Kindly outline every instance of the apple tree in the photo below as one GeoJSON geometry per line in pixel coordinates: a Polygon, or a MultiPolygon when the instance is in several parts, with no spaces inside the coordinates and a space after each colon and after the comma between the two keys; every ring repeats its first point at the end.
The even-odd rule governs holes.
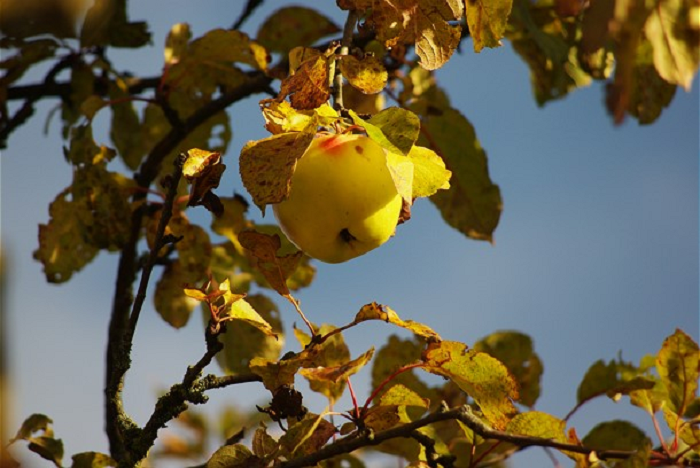
{"type": "MultiPolygon", "coordinates": [[[[499,331],[471,344],[445,340],[427,324],[403,318],[388,304],[367,303],[347,323],[316,325],[314,313],[306,315],[294,294],[314,281],[316,261],[342,263],[379,247],[396,233],[397,225],[411,222],[411,206],[417,198],[428,197],[448,224],[473,241],[491,241],[503,207],[500,190],[489,174],[486,155],[469,120],[452,103],[433,72],[455,58],[457,48],[474,54],[508,40],[530,69],[534,100],[543,105],[595,80],[606,82],[605,103],[613,125],[630,118],[651,125],[671,103],[679,86],[688,90],[700,64],[700,6],[692,0],[399,0],[336,0],[346,22],[337,24],[316,9],[280,3],[257,31],[246,30],[246,21],[263,0],[248,0],[234,26],[195,36],[186,22],[174,24],[165,40],[162,74],[142,77],[114,66],[109,54],[115,48],[139,50],[152,40],[147,22],[131,20],[126,0],[6,1],[0,19],[3,75],[0,81],[0,141],[7,145],[13,132],[32,117],[39,100],[58,100],[67,161],[73,166],[73,181],[48,204],[49,219],[39,227],[35,257],[50,283],[63,283],[88,266],[102,250],[119,253],[106,350],[104,418],[110,453],[84,452],[67,461],[48,415],[28,416],[8,445],[25,441],[29,450],[60,467],[145,466],[164,454],[205,460],[210,467],[362,467],[368,451],[391,454],[413,467],[496,467],[525,447],[540,446],[560,453],[578,467],[700,466],[700,400],[697,395],[700,351],[693,339],[680,329],[659,344],[658,352],[636,364],[619,359],[594,362],[579,384],[576,407],[566,416],[535,411],[543,365],[527,334],[499,331]],[[145,300],[151,300],[167,325],[181,328],[197,308],[204,312],[206,350],[161,397],[144,425],[135,423],[123,401],[124,380],[137,356],[131,349],[145,300]],[[209,393],[256,381],[266,393],[268,404],[249,413],[248,432],[231,434],[209,453],[208,423],[190,408],[207,402],[209,393]],[[222,178],[239,176],[226,171],[232,132],[228,111],[252,95],[260,100],[260,118],[270,136],[244,144],[239,156],[240,177],[248,195],[226,196],[216,192],[222,178]],[[674,434],[671,441],[624,421],[604,421],[584,435],[568,424],[571,415],[593,399],[624,397],[674,434]],[[347,329],[372,326],[381,321],[410,332],[412,339],[389,338],[387,342],[352,355],[342,335],[347,329]],[[295,382],[303,378],[332,404],[348,392],[354,406],[344,411],[306,407],[295,382]],[[297,343],[285,354],[280,338],[285,332],[278,306],[269,295],[279,295],[305,325],[292,331],[297,343]],[[166,425],[175,420],[194,431],[193,441],[163,442],[164,452],[151,451],[166,425]],[[371,373],[372,392],[356,396],[349,377],[359,372],[371,373]],[[93,137],[93,119],[110,115],[109,142],[93,137]],[[251,221],[250,209],[273,212],[278,223],[262,224],[251,221]],[[43,81],[28,84],[22,79],[29,70],[45,70],[43,81]],[[211,223],[205,227],[191,220],[193,211],[210,212],[211,223]],[[429,385],[418,377],[422,372],[443,377],[441,385],[429,385]]],[[[6,452],[1,466],[17,466],[6,452]]]]}

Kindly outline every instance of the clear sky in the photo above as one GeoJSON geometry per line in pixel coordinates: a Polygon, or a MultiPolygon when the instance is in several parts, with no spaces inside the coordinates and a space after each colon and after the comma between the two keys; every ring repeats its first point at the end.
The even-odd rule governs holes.
{"type": "MultiPolygon", "coordinates": [[[[623,358],[637,362],[644,354],[657,352],[664,338],[679,327],[698,340],[698,241],[699,96],[697,78],[690,93],[681,90],[656,124],[644,127],[631,120],[615,128],[603,108],[603,87],[597,84],[538,109],[532,96],[527,67],[508,45],[476,55],[469,44],[436,75],[457,108],[471,120],[488,155],[491,178],[500,185],[505,207],[493,245],[469,240],[443,223],[432,203],[421,199],[414,208],[413,216],[384,247],[340,266],[317,263],[318,273],[313,286],[299,294],[305,313],[316,323],[346,324],[364,303],[375,301],[392,306],[403,318],[426,322],[445,338],[471,343],[497,330],[519,330],[532,336],[545,368],[537,409],[562,417],[575,405],[576,389],[588,366],[598,359],[623,358]]],[[[105,253],[62,286],[48,285],[32,253],[37,245],[37,225],[48,220],[48,203],[71,181],[71,170],[62,157],[59,119],[52,120],[47,136],[43,134],[44,118],[57,102],[42,101],[34,118],[12,136],[1,160],[2,245],[9,261],[5,315],[12,386],[11,433],[30,413],[42,412],[54,419],[56,435],[64,440],[67,457],[79,451],[108,451],[103,422],[104,353],[117,257],[105,253]]],[[[204,350],[201,318],[195,317],[179,332],[164,324],[148,302],[134,342],[134,366],[126,378],[126,410],[141,424],[151,412],[158,391],[181,379],[187,366],[197,361],[204,350]]],[[[214,27],[228,27],[236,20],[242,2],[170,0],[165,9],[163,2],[130,2],[131,19],[150,21],[155,46],[143,52],[114,52],[115,61],[140,74],[155,75],[161,70],[163,41],[172,23],[190,22],[195,37],[214,27]]],[[[266,137],[256,97],[230,109],[235,137],[224,160],[229,167],[218,193],[244,192],[237,170],[237,156],[245,141],[266,137]]],[[[582,436],[598,421],[621,418],[631,419],[649,431],[649,421],[626,401],[617,405],[602,401],[585,406],[571,422],[582,436]]],[[[265,397],[261,385],[251,384],[213,392],[205,411],[213,416],[225,404],[237,402],[249,406],[265,397]]],[[[395,328],[374,322],[345,333],[354,357],[371,346],[380,347],[395,328]]],[[[515,457],[512,466],[547,466],[549,460],[540,449],[515,457]]],[[[267,2],[244,27],[253,36],[276,2],[267,2]]],[[[356,391],[367,397],[369,369],[352,378],[356,391]]],[[[292,308],[278,300],[287,327],[298,320],[292,308]]],[[[310,396],[306,404],[316,413],[324,408],[324,400],[310,396]]],[[[343,19],[331,1],[323,6],[340,24],[343,19]]],[[[107,143],[103,118],[95,135],[107,143]]],[[[193,218],[209,223],[204,210],[193,218]]],[[[346,398],[335,407],[342,409],[351,406],[346,398]]],[[[31,457],[29,466],[48,466],[31,457]]],[[[298,349],[290,334],[287,349],[298,349]]]]}

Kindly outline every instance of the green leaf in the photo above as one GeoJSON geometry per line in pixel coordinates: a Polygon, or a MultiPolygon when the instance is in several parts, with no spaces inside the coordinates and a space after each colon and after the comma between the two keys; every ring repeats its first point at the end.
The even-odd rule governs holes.
{"type": "MultiPolygon", "coordinates": [[[[184,212],[178,211],[173,216],[168,224],[168,228],[165,233],[173,235],[177,238],[181,238],[175,245],[183,274],[187,278],[187,282],[191,284],[201,281],[206,277],[208,268],[212,257],[212,247],[208,233],[202,228],[195,224],[191,224],[184,212]]],[[[153,232],[159,220],[159,215],[153,219],[151,226],[153,232]]]]}
{"type": "Polygon", "coordinates": [[[697,344],[693,341],[691,337],[678,328],[674,334],[666,338],[657,356],[656,367],[662,383],[668,393],[667,407],[681,416],[696,396],[698,384],[700,357],[700,351],[697,344]]]}
{"type": "Polygon", "coordinates": [[[58,194],[56,198],[49,206],[50,223],[39,225],[39,247],[33,254],[34,258],[43,264],[45,274],[48,282],[53,283],[60,283],[68,281],[74,273],[80,270],[94,259],[99,250],[96,246],[84,240],[84,226],[76,215],[79,210],[84,210],[84,206],[80,203],[72,200],[70,188],[58,194]]]}
{"type": "Polygon", "coordinates": [[[422,337],[434,340],[441,340],[440,336],[428,326],[421,323],[410,320],[403,321],[394,310],[387,306],[373,302],[362,307],[352,323],[357,324],[369,320],[379,320],[387,322],[411,331],[415,334],[422,337]]]}
{"type": "Polygon", "coordinates": [[[458,110],[449,107],[442,109],[434,109],[423,116],[422,124],[430,138],[421,139],[421,145],[430,147],[442,156],[446,166],[452,173],[449,190],[437,191],[430,199],[437,206],[446,222],[451,226],[469,237],[475,239],[492,241],[494,231],[498,224],[502,208],[502,201],[499,187],[491,181],[488,170],[487,157],[478,140],[471,124],[458,110]]]}
{"type": "Polygon", "coordinates": [[[115,146],[118,154],[130,170],[136,170],[145,155],[143,137],[148,128],[145,121],[143,127],[132,101],[127,99],[130,95],[128,88],[122,79],[109,83],[109,98],[114,102],[111,106],[112,119],[110,129],[110,137],[115,146]]]}
{"type": "Polygon", "coordinates": [[[318,40],[331,34],[339,32],[340,28],[333,23],[330,19],[315,10],[300,6],[291,6],[278,9],[268,17],[260,27],[257,34],[256,41],[272,52],[288,53],[294,46],[311,46],[318,40]]]}
{"type": "MultiPolygon", "coordinates": [[[[250,363],[253,358],[258,357],[272,361],[279,358],[281,350],[284,345],[283,329],[280,314],[276,305],[267,297],[260,294],[247,296],[246,300],[262,318],[265,322],[270,324],[273,334],[267,334],[256,327],[243,321],[239,321],[234,324],[229,324],[220,339],[224,347],[223,351],[217,354],[216,359],[222,369],[229,374],[236,374],[248,372],[250,363]]],[[[202,306],[204,323],[208,323],[211,314],[206,306],[202,306]]]]}
{"type": "Polygon", "coordinates": [[[630,422],[619,420],[599,423],[583,438],[583,445],[598,450],[636,450],[645,446],[649,441],[645,433],[630,422]]]}
{"type": "Polygon", "coordinates": [[[279,442],[268,434],[266,428],[262,422],[261,427],[257,428],[253,436],[251,444],[254,454],[259,458],[265,460],[274,456],[279,451],[279,442]]]}
{"type": "Polygon", "coordinates": [[[324,419],[322,415],[307,414],[304,419],[292,425],[287,431],[279,440],[282,451],[288,457],[298,457],[310,454],[320,449],[336,431],[335,427],[329,422],[324,419]]]}
{"type": "Polygon", "coordinates": [[[567,439],[565,433],[566,422],[549,414],[536,411],[530,411],[530,412],[518,414],[509,421],[506,427],[506,432],[514,434],[536,437],[555,440],[559,442],[566,443],[567,439]]]}
{"type": "Polygon", "coordinates": [[[279,203],[288,197],[291,187],[291,179],[298,159],[302,157],[313,140],[314,135],[310,133],[301,133],[296,132],[274,135],[262,140],[248,142],[242,149],[240,155],[240,172],[243,183],[247,190],[253,198],[254,203],[264,212],[265,205],[279,203]]]}
{"type": "Polygon", "coordinates": [[[519,403],[530,407],[534,406],[540,394],[540,381],[543,371],[543,365],[538,355],[534,351],[531,338],[524,334],[512,331],[505,331],[491,334],[474,344],[474,350],[487,353],[502,362],[507,368],[518,384],[519,396],[519,403]]]}
{"type": "Polygon", "coordinates": [[[159,314],[168,324],[177,329],[185,326],[189,320],[192,312],[197,304],[196,300],[186,294],[183,289],[188,282],[190,275],[183,271],[182,267],[179,261],[175,261],[166,266],[161,277],[156,284],[154,295],[154,305],[156,310],[159,314]]]}
{"type": "Polygon", "coordinates": [[[617,395],[624,394],[639,390],[648,390],[654,388],[654,381],[643,377],[626,378],[623,373],[629,366],[628,364],[612,361],[606,364],[601,359],[592,365],[587,371],[582,381],[579,385],[577,393],[577,404],[580,405],[594,398],[602,395],[606,395],[611,398],[615,398],[617,395]]]}
{"type": "Polygon", "coordinates": [[[652,61],[652,46],[648,40],[642,40],[637,49],[635,66],[632,72],[629,96],[628,113],[639,120],[639,124],[651,124],[660,116],[663,109],[669,105],[675,95],[677,86],[666,81],[658,73],[652,61]]]}
{"type": "Polygon", "coordinates": [[[87,117],[88,120],[92,120],[98,111],[105,107],[108,103],[106,102],[100,97],[96,95],[91,95],[80,104],[80,112],[87,117]]]}
{"type": "Polygon", "coordinates": [[[244,299],[239,299],[234,302],[226,314],[226,318],[234,320],[240,320],[252,326],[263,333],[268,336],[276,336],[271,325],[244,299]]]}
{"type": "Polygon", "coordinates": [[[371,139],[390,152],[399,154],[408,155],[417,139],[419,135],[421,123],[419,118],[412,112],[402,108],[392,107],[379,112],[368,120],[364,120],[357,115],[353,110],[349,111],[352,118],[355,124],[363,127],[371,139]]]}
{"type": "Polygon", "coordinates": [[[691,1],[679,0],[666,0],[655,3],[644,29],[645,35],[652,44],[654,65],[662,78],[670,83],[681,85],[689,92],[700,61],[700,29],[697,18],[699,13],[697,4],[691,1]]]}
{"type": "Polygon", "coordinates": [[[262,468],[264,465],[260,459],[251,453],[249,449],[243,445],[239,444],[233,445],[226,445],[218,449],[206,463],[206,468],[262,468]]]}
{"type": "Polygon", "coordinates": [[[466,16],[468,28],[474,44],[474,51],[478,53],[485,47],[498,47],[502,45],[500,40],[503,37],[508,18],[512,7],[512,0],[498,0],[494,1],[478,0],[466,0],[466,16]]]}
{"type": "MultiPolygon", "coordinates": [[[[397,370],[406,365],[414,363],[420,360],[423,347],[423,343],[419,343],[416,336],[412,339],[402,339],[392,334],[385,345],[379,349],[373,362],[371,388],[378,388],[386,379],[391,377],[391,383],[384,388],[380,396],[387,392],[396,385],[401,385],[409,389],[418,395],[424,396],[433,399],[433,393],[425,383],[418,378],[413,370],[406,371],[394,376],[397,370]]],[[[435,399],[443,398],[439,395],[435,395],[435,399]]]]}
{"type": "Polygon", "coordinates": [[[83,24],[80,37],[81,46],[85,48],[97,46],[108,46],[130,48],[139,48],[150,42],[151,36],[146,22],[129,22],[127,16],[127,0],[96,0],[94,4],[88,11],[83,24]]]}
{"type": "Polygon", "coordinates": [[[381,397],[380,401],[381,405],[413,406],[428,409],[431,402],[426,398],[422,397],[412,390],[405,386],[400,384],[397,384],[390,387],[381,397]]]}
{"type": "Polygon", "coordinates": [[[504,429],[517,412],[512,400],[518,398],[517,384],[506,368],[501,362],[485,353],[477,352],[458,342],[445,341],[429,344],[423,355],[423,369],[431,373],[444,376],[456,383],[460,388],[474,399],[490,423],[497,429],[504,429]]]}
{"type": "Polygon", "coordinates": [[[116,467],[117,463],[110,456],[97,452],[82,452],[84,453],[79,453],[72,456],[72,462],[71,468],[97,468],[116,467]]]}

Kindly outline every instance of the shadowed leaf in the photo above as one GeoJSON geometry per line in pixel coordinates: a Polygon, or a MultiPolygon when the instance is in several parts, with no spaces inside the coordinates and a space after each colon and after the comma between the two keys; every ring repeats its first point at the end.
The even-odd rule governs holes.
{"type": "Polygon", "coordinates": [[[339,66],[340,70],[351,86],[366,94],[375,94],[381,92],[384,88],[387,82],[388,74],[381,60],[371,55],[366,55],[361,60],[351,55],[342,56],[339,66]]]}
{"type": "Polygon", "coordinates": [[[281,296],[289,296],[290,292],[288,287],[286,281],[297,268],[303,255],[302,251],[298,251],[293,254],[278,257],[277,253],[281,246],[280,236],[276,235],[269,235],[255,231],[244,231],[239,234],[239,240],[242,246],[249,251],[256,260],[256,266],[263,274],[272,288],[276,290],[281,296]]]}
{"type": "Polygon", "coordinates": [[[257,34],[256,40],[270,51],[284,54],[296,46],[312,46],[317,40],[340,31],[339,27],[334,24],[329,18],[312,9],[300,6],[291,6],[278,9],[268,17],[260,27],[257,34]]]}
{"type": "Polygon", "coordinates": [[[501,45],[500,39],[503,37],[508,18],[512,7],[512,0],[497,0],[493,1],[483,0],[466,0],[466,16],[470,34],[473,39],[474,51],[478,53],[485,47],[497,47],[501,45]]]}

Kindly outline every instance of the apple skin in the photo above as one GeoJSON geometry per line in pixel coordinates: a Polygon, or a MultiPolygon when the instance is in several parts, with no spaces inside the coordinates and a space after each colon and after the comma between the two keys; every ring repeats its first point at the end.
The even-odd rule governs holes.
{"type": "Polygon", "coordinates": [[[273,205],[273,210],[282,230],[297,247],[313,258],[329,263],[341,263],[364,254],[386,242],[395,232],[403,202],[387,166],[386,153],[380,145],[363,135],[347,134],[317,136],[302,157],[298,160],[292,177],[289,197],[281,203],[273,205]]]}

